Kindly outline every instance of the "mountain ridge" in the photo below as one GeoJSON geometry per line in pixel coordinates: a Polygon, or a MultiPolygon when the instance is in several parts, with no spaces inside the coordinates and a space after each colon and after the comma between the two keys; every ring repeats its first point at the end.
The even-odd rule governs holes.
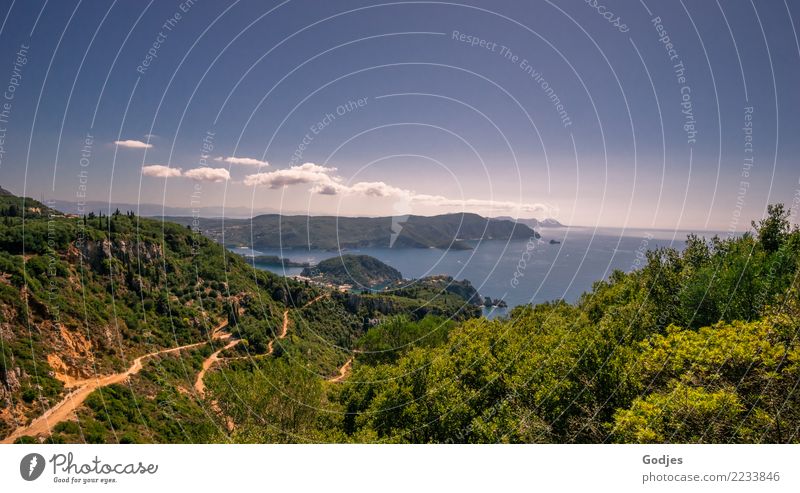
{"type": "Polygon", "coordinates": [[[506,220],[491,219],[472,213],[453,213],[433,216],[420,216],[416,215],[371,217],[320,216],[265,214],[248,219],[233,219],[177,217],[164,218],[182,225],[192,225],[197,221],[203,234],[227,246],[245,246],[256,249],[295,248],[311,248],[329,250],[370,247],[409,248],[471,249],[470,241],[526,239],[541,237],[536,231],[525,225],[506,220]]]}

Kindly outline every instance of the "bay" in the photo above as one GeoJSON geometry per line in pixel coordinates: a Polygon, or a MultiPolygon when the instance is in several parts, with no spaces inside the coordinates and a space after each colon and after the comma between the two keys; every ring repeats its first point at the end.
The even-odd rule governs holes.
{"type": "MultiPolygon", "coordinates": [[[[540,239],[506,241],[490,240],[471,242],[472,250],[415,249],[411,248],[371,248],[349,249],[343,252],[308,249],[272,249],[256,251],[248,248],[233,248],[232,251],[244,255],[273,255],[311,264],[342,254],[362,254],[372,256],[397,269],[409,280],[437,274],[449,275],[459,280],[468,279],[482,296],[505,300],[509,308],[486,309],[485,314],[491,318],[507,313],[508,309],[524,304],[558,300],[574,302],[597,281],[605,279],[615,270],[630,271],[645,265],[644,255],[647,250],[663,247],[683,248],[688,231],[645,230],[567,227],[542,229],[540,239]]],[[[302,268],[283,268],[279,266],[256,264],[257,268],[268,270],[279,275],[292,276],[300,274],[302,268]]]]}

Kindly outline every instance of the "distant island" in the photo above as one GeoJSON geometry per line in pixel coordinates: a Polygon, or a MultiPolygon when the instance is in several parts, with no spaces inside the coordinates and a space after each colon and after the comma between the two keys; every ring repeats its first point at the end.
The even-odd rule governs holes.
{"type": "MultiPolygon", "coordinates": [[[[199,227],[204,235],[229,246],[245,246],[256,249],[276,249],[309,248],[336,251],[351,248],[380,247],[387,248],[431,248],[467,250],[472,248],[469,242],[481,240],[505,240],[540,238],[539,234],[527,225],[507,219],[492,219],[469,213],[458,213],[433,216],[358,217],[262,215],[247,219],[199,218],[199,227]]],[[[189,225],[198,220],[190,217],[164,218],[182,225],[189,225]]]]}
{"type": "Polygon", "coordinates": [[[483,298],[468,280],[456,280],[450,275],[435,275],[413,280],[404,279],[401,272],[376,258],[366,255],[343,255],[321,261],[317,266],[305,268],[298,279],[337,288],[341,291],[357,290],[365,288],[396,296],[415,299],[431,299],[441,296],[455,295],[468,305],[474,307],[508,307],[505,301],[488,297],[483,298]]]}
{"type": "Polygon", "coordinates": [[[338,286],[351,285],[357,287],[371,288],[402,280],[403,276],[399,271],[375,258],[367,255],[342,255],[321,261],[317,265],[312,267],[308,266],[303,269],[301,276],[321,282],[326,282],[338,286]]]}
{"type": "Polygon", "coordinates": [[[540,220],[533,218],[526,219],[522,218],[518,218],[516,219],[509,216],[500,216],[493,219],[500,220],[510,221],[525,225],[531,228],[557,228],[566,227],[554,218],[548,218],[540,220]]]}

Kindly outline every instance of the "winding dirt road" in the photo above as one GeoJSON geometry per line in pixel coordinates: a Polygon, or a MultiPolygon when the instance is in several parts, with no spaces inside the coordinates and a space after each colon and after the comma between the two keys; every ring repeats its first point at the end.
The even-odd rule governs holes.
{"type": "MultiPolygon", "coordinates": [[[[67,419],[85,400],[93,391],[99,388],[123,382],[133,375],[137,374],[143,367],[143,361],[159,355],[170,354],[204,345],[208,342],[204,341],[172,348],[160,350],[137,357],[126,371],[120,373],[97,377],[89,379],[76,381],[70,386],[75,388],[59,402],[33,421],[27,426],[18,428],[7,437],[3,439],[0,443],[12,443],[18,438],[25,435],[34,436],[51,433],[52,427],[58,423],[67,419]]],[[[212,331],[212,339],[230,337],[230,334],[220,335],[220,331],[227,327],[228,321],[223,321],[212,331]]]]}
{"type": "Polygon", "coordinates": [[[329,379],[328,378],[328,382],[336,383],[344,380],[350,371],[352,366],[353,361],[353,357],[350,357],[339,370],[339,375],[338,375],[329,379]]]}
{"type": "Polygon", "coordinates": [[[284,339],[288,333],[289,317],[288,315],[290,310],[286,309],[283,314],[283,321],[281,333],[278,335],[277,339],[272,339],[268,344],[268,350],[266,354],[269,355],[273,354],[274,350],[274,342],[278,339],[284,339]]]}
{"type": "MultiPolygon", "coordinates": [[[[72,382],[70,387],[75,388],[59,402],[40,416],[34,419],[29,425],[15,429],[10,435],[3,439],[0,443],[12,443],[21,436],[36,436],[46,434],[51,434],[53,426],[60,422],[68,419],[93,391],[99,388],[123,382],[133,375],[137,374],[143,367],[143,362],[155,356],[174,353],[204,345],[209,341],[204,341],[172,348],[159,350],[136,358],[128,369],[124,372],[72,382]]],[[[220,359],[219,354],[223,351],[232,347],[239,343],[241,339],[236,339],[231,341],[222,348],[216,351],[204,361],[194,385],[195,389],[202,397],[205,393],[204,377],[208,370],[220,359]]],[[[274,350],[274,341],[285,338],[288,334],[289,318],[289,308],[283,312],[283,322],[281,332],[276,339],[270,341],[267,354],[272,354],[274,350]]],[[[218,339],[223,340],[231,338],[231,334],[220,332],[228,326],[228,321],[222,321],[212,332],[211,340],[218,339]]],[[[352,362],[352,357],[340,370],[340,375],[330,381],[339,381],[345,377],[352,362]]],[[[305,308],[329,295],[323,294],[313,299],[300,308],[305,308]]]]}
{"type": "Polygon", "coordinates": [[[95,390],[102,387],[123,382],[131,376],[137,374],[143,367],[143,361],[158,355],[168,354],[204,345],[207,342],[200,342],[172,348],[161,350],[138,357],[126,371],[119,373],[75,382],[75,390],[66,395],[64,399],[52,407],[39,417],[35,419],[26,427],[17,428],[13,433],[4,439],[0,443],[12,443],[18,438],[25,435],[35,436],[43,434],[50,434],[54,425],[69,418],[76,408],[81,405],[90,394],[95,390]]]}
{"type": "MultiPolygon", "coordinates": [[[[205,393],[204,377],[207,371],[220,359],[219,354],[225,350],[233,347],[241,341],[241,339],[234,339],[223,347],[213,353],[202,363],[202,367],[196,378],[194,386],[195,389],[201,397],[204,397],[205,393]]],[[[231,334],[229,334],[225,339],[229,339],[231,334]]]]}

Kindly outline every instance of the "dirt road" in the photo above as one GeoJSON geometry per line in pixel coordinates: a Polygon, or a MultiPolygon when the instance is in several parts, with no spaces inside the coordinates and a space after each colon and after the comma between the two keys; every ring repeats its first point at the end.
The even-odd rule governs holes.
{"type": "MultiPolygon", "coordinates": [[[[12,443],[18,438],[25,435],[34,436],[45,434],[50,434],[53,426],[62,421],[68,419],[93,391],[99,388],[122,382],[141,371],[144,361],[155,356],[173,353],[207,344],[206,341],[156,351],[136,358],[126,371],[119,373],[71,382],[74,389],[59,402],[25,427],[20,427],[7,437],[3,439],[0,443],[12,443]]],[[[196,380],[194,387],[201,396],[205,394],[204,375],[219,359],[219,353],[235,345],[241,341],[237,339],[231,341],[221,349],[215,352],[203,362],[202,368],[196,380]]],[[[267,354],[272,354],[274,350],[274,340],[283,339],[288,335],[289,317],[289,308],[283,312],[283,322],[281,331],[277,338],[269,342],[267,354]]],[[[232,334],[220,332],[227,327],[228,321],[223,321],[212,332],[212,339],[229,339],[232,334]]],[[[352,358],[340,370],[340,375],[330,381],[339,381],[346,375],[352,362],[352,358]]],[[[323,294],[313,299],[300,308],[305,308],[329,295],[323,294]]]]}
{"type": "Polygon", "coordinates": [[[239,343],[242,339],[236,339],[231,341],[223,347],[213,353],[203,362],[202,367],[197,376],[194,386],[200,397],[204,397],[205,393],[204,377],[206,373],[219,359],[219,354],[223,351],[232,347],[239,343]]]}
{"type": "Polygon", "coordinates": [[[339,375],[338,375],[329,379],[328,378],[328,382],[336,383],[344,380],[351,369],[353,361],[353,357],[350,357],[339,370],[339,375]]]}
{"type": "MultiPolygon", "coordinates": [[[[143,361],[158,355],[169,354],[201,346],[208,342],[205,341],[157,351],[136,358],[128,369],[123,372],[74,382],[74,390],[69,393],[62,400],[40,416],[32,421],[28,426],[18,428],[10,435],[3,439],[0,443],[12,443],[18,438],[25,435],[34,436],[45,434],[50,434],[53,426],[62,421],[68,419],[78,406],[80,406],[93,391],[99,388],[123,382],[131,376],[137,374],[143,367],[143,361]]],[[[227,326],[227,320],[216,327],[212,333],[212,338],[225,338],[219,335],[220,331],[227,326]]]]}
{"type": "MultiPolygon", "coordinates": [[[[277,339],[282,339],[286,337],[288,333],[289,317],[288,315],[290,310],[286,309],[283,314],[283,322],[281,332],[278,336],[277,339]]],[[[269,355],[273,354],[274,350],[274,345],[275,339],[272,339],[268,344],[268,350],[266,354],[269,355]]]]}

